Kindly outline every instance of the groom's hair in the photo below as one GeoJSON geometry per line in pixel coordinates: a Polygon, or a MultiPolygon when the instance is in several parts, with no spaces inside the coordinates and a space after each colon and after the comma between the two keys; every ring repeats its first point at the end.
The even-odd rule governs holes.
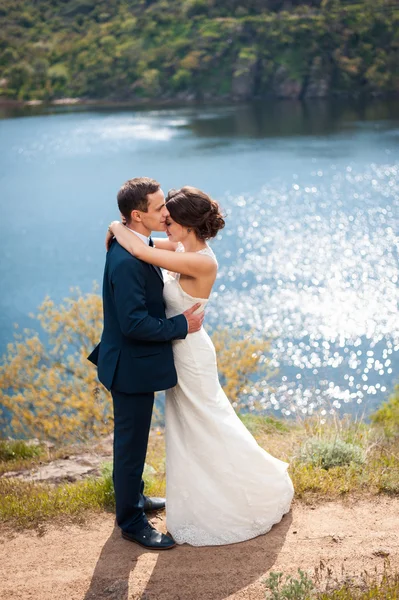
{"type": "Polygon", "coordinates": [[[141,177],[128,180],[120,188],[117,195],[117,201],[120,212],[125,218],[129,222],[131,218],[131,211],[136,210],[143,212],[147,212],[148,208],[148,195],[156,192],[160,189],[160,185],[156,180],[146,177],[141,177]]]}

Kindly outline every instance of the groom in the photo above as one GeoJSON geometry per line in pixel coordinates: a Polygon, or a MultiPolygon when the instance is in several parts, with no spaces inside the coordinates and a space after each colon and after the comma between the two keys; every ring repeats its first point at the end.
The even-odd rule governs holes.
{"type": "MultiPolygon", "coordinates": [[[[116,504],[116,519],[124,538],[147,548],[159,550],[168,549],[176,545],[172,538],[155,530],[148,522],[144,511],[164,508],[165,500],[147,498],[144,494],[143,471],[147,449],[155,391],[163,390],[176,386],[177,376],[174,364],[171,340],[182,339],[201,328],[204,314],[194,315],[197,305],[177,316],[167,319],[163,299],[163,277],[159,268],[143,262],[131,255],[114,240],[107,254],[103,282],[103,299],[104,327],[100,343],[87,358],[98,367],[98,379],[112,393],[114,412],[114,468],[113,475],[116,504]]],[[[165,220],[169,215],[159,183],[152,179],[143,177],[129,180],[120,189],[117,196],[119,209],[126,221],[126,226],[146,243],[152,245],[150,234],[152,230],[165,231],[165,220]]]]}

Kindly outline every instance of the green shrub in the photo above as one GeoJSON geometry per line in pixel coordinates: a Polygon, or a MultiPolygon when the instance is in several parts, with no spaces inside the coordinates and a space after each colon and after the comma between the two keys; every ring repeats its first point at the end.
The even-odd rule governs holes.
{"type": "Polygon", "coordinates": [[[372,422],[382,426],[387,437],[395,437],[399,436],[399,384],[394,387],[394,393],[389,397],[388,401],[384,402],[381,406],[371,417],[372,422]]]}
{"type": "Polygon", "coordinates": [[[304,443],[300,451],[299,460],[304,463],[317,467],[321,467],[326,470],[335,467],[345,466],[353,463],[361,465],[365,462],[364,451],[359,445],[347,443],[338,438],[333,441],[322,440],[315,438],[311,438],[304,443]]]}
{"type": "Polygon", "coordinates": [[[286,576],[283,582],[283,573],[279,572],[271,572],[268,578],[263,581],[266,587],[269,591],[267,597],[271,600],[307,600],[314,587],[312,580],[302,570],[298,569],[299,579],[296,579],[291,576],[286,576]]]}

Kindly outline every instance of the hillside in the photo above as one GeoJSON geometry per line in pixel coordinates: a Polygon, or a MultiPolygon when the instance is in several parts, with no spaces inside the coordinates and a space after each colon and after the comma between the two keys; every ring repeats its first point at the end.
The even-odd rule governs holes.
{"type": "Polygon", "coordinates": [[[343,0],[291,0],[249,0],[243,4],[235,0],[28,0],[3,0],[0,13],[3,24],[0,35],[0,98],[16,100],[42,99],[47,100],[65,97],[126,101],[152,100],[179,101],[245,99],[270,96],[282,98],[319,97],[341,94],[356,95],[397,93],[399,89],[399,9],[395,0],[364,0],[351,4],[343,0]]]}

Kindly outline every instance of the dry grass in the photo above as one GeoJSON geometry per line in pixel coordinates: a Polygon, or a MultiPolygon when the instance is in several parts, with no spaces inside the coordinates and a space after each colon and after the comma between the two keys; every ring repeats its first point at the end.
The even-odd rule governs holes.
{"type": "MultiPolygon", "coordinates": [[[[90,513],[114,509],[114,499],[112,479],[112,466],[111,462],[104,465],[102,476],[97,478],[92,477],[85,480],[56,486],[49,484],[32,483],[12,478],[1,478],[1,474],[10,471],[33,468],[44,462],[83,451],[88,451],[89,447],[85,445],[53,450],[50,455],[46,453],[30,458],[22,458],[16,455],[12,460],[0,462],[0,522],[9,526],[20,528],[36,527],[49,520],[58,521],[67,519],[74,522],[82,522],[88,517],[90,513]]],[[[147,495],[162,496],[165,492],[165,448],[163,435],[151,435],[147,460],[152,469],[145,477],[147,495]]]]}
{"type": "Polygon", "coordinates": [[[29,444],[20,440],[0,440],[0,477],[4,472],[23,470],[31,467],[42,462],[47,453],[44,446],[29,444]]]}
{"type": "Polygon", "coordinates": [[[327,565],[320,561],[320,565],[315,568],[313,578],[299,568],[297,575],[285,575],[280,572],[271,572],[263,582],[266,590],[265,596],[266,600],[399,600],[399,574],[394,572],[390,567],[389,562],[385,562],[383,572],[379,573],[376,568],[372,573],[365,571],[359,574],[351,575],[347,573],[343,564],[340,572],[337,576],[327,565]]]}
{"type": "MultiPolygon", "coordinates": [[[[348,419],[330,421],[326,423],[315,417],[302,422],[281,421],[271,417],[262,417],[249,414],[240,417],[262,447],[278,458],[290,463],[290,474],[294,484],[297,499],[305,502],[326,501],[347,495],[358,495],[399,494],[399,438],[385,438],[381,428],[348,419]],[[361,448],[365,457],[364,464],[354,463],[327,469],[316,463],[312,464],[303,461],[300,450],[308,439],[316,439],[330,442],[339,439],[361,448]]],[[[55,487],[51,485],[27,483],[14,479],[0,478],[0,521],[17,526],[32,526],[49,519],[54,519],[64,515],[74,519],[81,519],[90,511],[108,510],[114,506],[111,472],[109,465],[100,478],[65,484],[55,487]]],[[[162,431],[152,433],[150,437],[145,476],[147,495],[165,496],[165,441],[162,431]]],[[[38,457],[23,458],[16,456],[13,460],[0,462],[0,473],[30,467],[37,465],[38,457]]],[[[65,448],[51,451],[51,459],[65,454],[65,448]]],[[[41,456],[39,460],[47,462],[50,458],[48,454],[41,456]]],[[[81,452],[82,448],[75,447],[67,453],[81,452]]]]}
{"type": "Polygon", "coordinates": [[[91,479],[74,483],[66,483],[56,487],[42,484],[23,482],[13,479],[0,478],[0,522],[17,527],[34,527],[47,520],[69,517],[73,520],[81,521],[86,517],[88,512],[112,509],[114,504],[114,499],[112,485],[107,477],[91,479]]]}
{"type": "Polygon", "coordinates": [[[284,428],[262,423],[262,417],[251,416],[243,419],[260,445],[274,456],[290,463],[289,471],[294,485],[296,498],[304,501],[331,500],[347,494],[377,495],[382,493],[394,495],[399,495],[399,438],[386,438],[380,428],[346,418],[339,420],[333,418],[326,423],[322,423],[319,417],[309,418],[305,421],[292,423],[283,422],[284,428]],[[318,439],[326,441],[342,440],[360,447],[365,455],[364,465],[355,463],[326,470],[320,466],[305,463],[300,459],[302,445],[309,439],[318,439]]]}

